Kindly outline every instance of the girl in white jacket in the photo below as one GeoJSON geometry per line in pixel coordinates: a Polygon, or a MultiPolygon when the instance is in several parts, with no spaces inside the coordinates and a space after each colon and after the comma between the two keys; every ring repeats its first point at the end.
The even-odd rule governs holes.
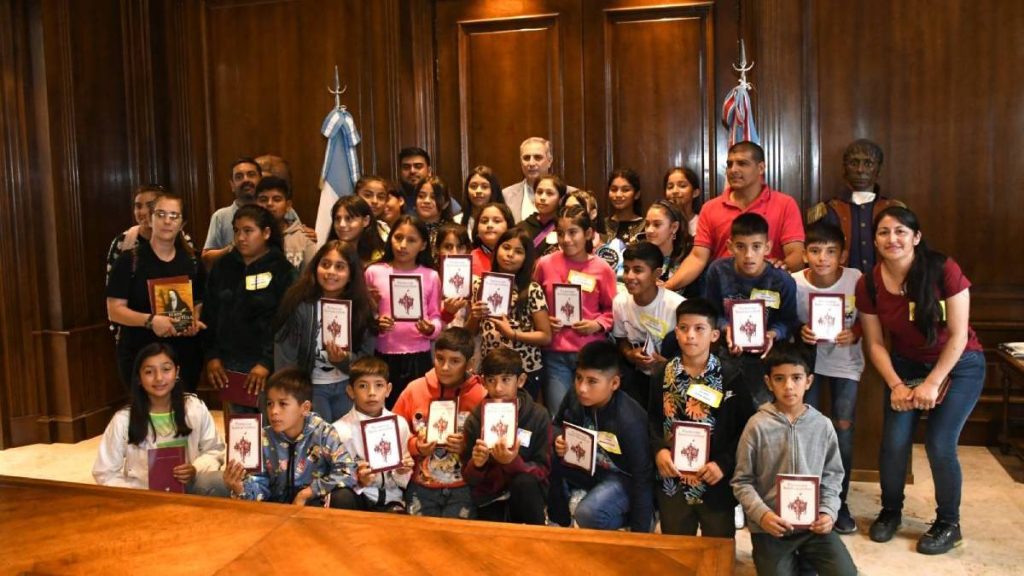
{"type": "Polygon", "coordinates": [[[185,393],[178,379],[179,370],[174,349],[161,341],[144,346],[135,359],[131,391],[131,404],[116,412],[105,431],[92,472],[96,483],[100,485],[148,489],[148,451],[154,448],[170,446],[185,446],[186,463],[173,468],[174,478],[184,484],[188,493],[227,496],[220,471],[224,457],[224,444],[218,436],[215,424],[205,404],[195,395],[185,393]]]}

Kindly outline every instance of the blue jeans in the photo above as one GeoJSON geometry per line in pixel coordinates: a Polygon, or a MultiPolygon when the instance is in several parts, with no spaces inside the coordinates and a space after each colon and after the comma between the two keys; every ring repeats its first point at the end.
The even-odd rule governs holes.
{"type": "Polygon", "coordinates": [[[629,493],[625,482],[626,478],[620,474],[609,473],[604,475],[600,482],[588,491],[586,496],[577,505],[574,516],[577,523],[581,528],[587,528],[603,530],[616,530],[627,524],[630,505],[629,493]]]}
{"type": "Polygon", "coordinates": [[[327,384],[314,384],[312,403],[314,411],[329,423],[333,423],[351,410],[353,403],[345,391],[349,380],[343,380],[338,382],[327,384]]]}
{"type": "Polygon", "coordinates": [[[813,385],[806,393],[804,399],[806,404],[819,408],[819,402],[820,390],[826,386],[830,386],[831,404],[830,413],[837,436],[841,458],[844,470],[844,475],[840,497],[841,503],[845,505],[848,492],[852,467],[854,432],[854,422],[857,398],[858,381],[854,380],[815,374],[813,385]],[[839,426],[841,421],[848,423],[845,428],[839,426]]]}
{"type": "Polygon", "coordinates": [[[569,391],[573,387],[577,362],[577,353],[571,352],[543,351],[542,353],[544,366],[547,372],[547,380],[543,388],[545,405],[552,416],[556,415],[564,398],[569,391]]]}
{"type": "MultiPolygon", "coordinates": [[[[928,416],[925,446],[935,486],[937,520],[958,524],[962,485],[962,475],[957,453],[957,446],[960,434],[979,397],[984,382],[986,367],[983,353],[976,351],[964,352],[950,373],[951,381],[946,397],[928,416]]],[[[902,511],[907,465],[915,426],[921,414],[920,410],[898,412],[891,410],[888,389],[884,393],[884,429],[879,463],[883,508],[895,511],[902,511]]],[[[925,377],[933,366],[892,355],[893,368],[903,380],[925,377]]]]}

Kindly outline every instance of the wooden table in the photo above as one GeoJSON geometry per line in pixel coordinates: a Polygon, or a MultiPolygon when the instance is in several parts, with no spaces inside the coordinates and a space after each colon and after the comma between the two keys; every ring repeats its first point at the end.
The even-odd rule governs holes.
{"type": "Polygon", "coordinates": [[[1001,430],[999,439],[1001,450],[1005,455],[1013,451],[1020,457],[1024,458],[1024,440],[1012,438],[1012,425],[1024,423],[1021,418],[1012,418],[1010,414],[1011,394],[1015,382],[1020,389],[1024,389],[1024,361],[1016,358],[1004,350],[998,349],[997,354],[1002,376],[1002,419],[1001,430]]]}
{"type": "Polygon", "coordinates": [[[125,573],[195,574],[310,574],[471,574],[629,574],[732,574],[735,548],[732,540],[528,526],[319,509],[238,501],[0,476],[0,572],[116,574],[125,573]]]}

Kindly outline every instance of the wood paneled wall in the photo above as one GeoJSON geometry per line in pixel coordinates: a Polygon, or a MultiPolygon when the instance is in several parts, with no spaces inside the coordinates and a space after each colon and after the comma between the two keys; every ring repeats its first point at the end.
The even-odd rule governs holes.
{"type": "MultiPolygon", "coordinates": [[[[660,177],[669,164],[684,163],[698,169],[711,196],[722,189],[726,137],[718,117],[722,100],[735,81],[737,2],[628,0],[329,0],[93,0],[0,0],[0,405],[0,445],[77,440],[99,432],[123,396],[115,372],[103,301],[103,256],[112,237],[131,223],[130,192],[136,184],[155,180],[185,194],[190,233],[202,243],[212,210],[229,202],[228,163],[238,155],[276,152],[290,160],[300,217],[312,223],[324,143],[317,132],[334,99],[325,91],[337,63],[348,90],[343,99],[364,137],[359,152],[364,172],[395,177],[395,154],[402,145],[422,145],[434,155],[436,170],[459,190],[466,171],[477,163],[491,164],[506,185],[519,180],[518,143],[529,135],[545,135],[554,141],[555,169],[603,198],[607,171],[625,164],[641,171],[646,202],[659,196],[660,177]]],[[[872,137],[887,151],[880,185],[919,211],[929,242],[959,260],[975,284],[972,321],[989,347],[1004,339],[1024,338],[1024,271],[1017,264],[1024,197],[1024,167],[1013,155],[1024,143],[1024,114],[1016,104],[1023,89],[1024,35],[995,33],[1024,29],[1024,3],[995,0],[866,0],[850,5],[799,0],[742,0],[756,115],[768,156],[767,181],[808,205],[833,194],[840,184],[842,147],[853,138],[872,137]]]]}

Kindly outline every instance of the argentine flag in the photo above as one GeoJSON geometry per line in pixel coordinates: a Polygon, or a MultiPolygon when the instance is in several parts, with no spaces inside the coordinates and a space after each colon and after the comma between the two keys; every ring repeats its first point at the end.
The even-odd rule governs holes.
{"type": "Polygon", "coordinates": [[[354,147],[359,144],[360,138],[351,115],[343,106],[332,110],[325,119],[322,126],[322,135],[328,139],[320,182],[321,193],[315,228],[318,240],[318,247],[325,243],[332,226],[331,208],[341,196],[353,195],[354,184],[360,177],[358,157],[354,147]]]}

